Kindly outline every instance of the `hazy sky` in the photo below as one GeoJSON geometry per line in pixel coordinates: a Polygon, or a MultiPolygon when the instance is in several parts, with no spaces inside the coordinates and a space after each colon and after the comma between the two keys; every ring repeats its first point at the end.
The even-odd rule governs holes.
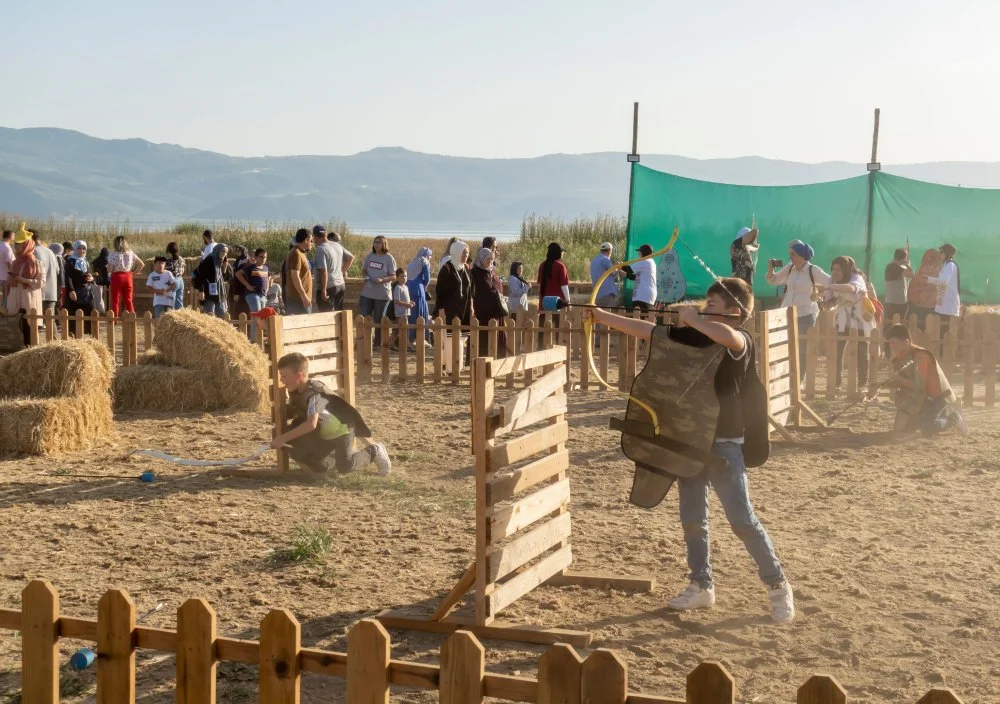
{"type": "Polygon", "coordinates": [[[49,2],[4,3],[3,19],[8,39],[0,65],[0,126],[63,126],[101,137],[135,137],[239,155],[348,154],[379,146],[401,146],[425,152],[488,157],[533,156],[551,152],[627,151],[630,145],[632,100],[641,102],[640,152],[706,157],[757,155],[801,161],[867,161],[873,108],[882,107],[881,162],[893,163],[941,160],[1000,160],[1000,41],[1000,3],[962,0],[716,1],[635,0],[629,1],[546,0],[491,2],[428,0],[400,2],[176,0],[49,2]]]}

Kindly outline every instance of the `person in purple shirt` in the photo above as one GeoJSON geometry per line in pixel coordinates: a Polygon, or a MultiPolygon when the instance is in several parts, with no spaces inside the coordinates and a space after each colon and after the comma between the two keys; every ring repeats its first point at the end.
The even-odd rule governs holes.
{"type": "MultiPolygon", "coordinates": [[[[603,242],[600,247],[600,253],[590,261],[590,271],[592,283],[595,286],[602,275],[613,266],[611,256],[613,248],[611,242],[603,242]]],[[[618,305],[618,291],[613,277],[609,276],[602,284],[596,299],[596,304],[601,307],[613,307],[618,305]]]]}

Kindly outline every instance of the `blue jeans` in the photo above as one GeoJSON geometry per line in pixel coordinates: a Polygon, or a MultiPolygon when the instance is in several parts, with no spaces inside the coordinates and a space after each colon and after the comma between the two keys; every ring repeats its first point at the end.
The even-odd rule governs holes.
{"type": "Polygon", "coordinates": [[[177,287],[174,292],[174,309],[182,309],[184,306],[184,285],[182,279],[176,279],[177,287]]]}
{"type": "Polygon", "coordinates": [[[173,307],[169,305],[153,305],[153,316],[155,320],[160,317],[166,312],[173,309],[173,307]]]}
{"type": "MultiPolygon", "coordinates": [[[[373,299],[365,296],[361,296],[359,302],[359,316],[371,316],[375,325],[378,326],[385,315],[391,302],[390,300],[373,299]]],[[[380,327],[375,327],[373,344],[376,348],[381,345],[381,331],[380,327]]]]}
{"type": "Polygon", "coordinates": [[[783,571],[767,532],[756,517],[750,501],[742,444],[730,442],[714,442],[712,449],[713,453],[726,459],[726,468],[711,468],[694,477],[678,478],[680,515],[686,544],[690,581],[697,582],[704,588],[714,584],[710,555],[708,488],[710,484],[718,497],[735,535],[741,539],[757,565],[760,578],[768,586],[784,581],[783,571]]]}
{"type": "Polygon", "coordinates": [[[202,303],[203,312],[210,314],[213,314],[217,317],[224,318],[226,313],[224,304],[220,301],[211,301],[207,300],[202,303]]]}
{"type": "MultiPolygon", "coordinates": [[[[252,314],[258,312],[265,307],[266,300],[264,295],[253,293],[246,293],[245,300],[252,314]]],[[[257,337],[257,330],[258,324],[254,318],[248,329],[248,336],[251,341],[255,341],[257,337]]]]}
{"type": "Polygon", "coordinates": [[[816,314],[811,313],[807,315],[797,317],[799,341],[798,342],[798,357],[799,381],[801,382],[805,377],[806,370],[805,365],[807,357],[807,342],[805,338],[805,333],[816,325],[816,314]]]}

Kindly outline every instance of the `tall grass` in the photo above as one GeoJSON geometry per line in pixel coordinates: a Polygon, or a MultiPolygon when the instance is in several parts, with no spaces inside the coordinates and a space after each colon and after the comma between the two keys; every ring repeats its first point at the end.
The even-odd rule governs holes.
{"type": "MultiPolygon", "coordinates": [[[[273,267],[283,261],[295,232],[301,225],[293,223],[266,223],[262,228],[251,223],[232,222],[209,227],[197,222],[182,223],[166,231],[150,231],[133,226],[127,222],[73,221],[57,221],[53,219],[21,218],[12,214],[0,213],[0,228],[16,230],[22,220],[48,243],[85,239],[94,257],[101,247],[111,247],[115,236],[124,235],[131,248],[145,259],[163,253],[168,242],[177,242],[183,256],[197,257],[203,249],[202,231],[212,228],[215,241],[233,245],[242,245],[251,250],[261,247],[266,249],[273,267]]],[[[597,253],[600,243],[607,241],[614,245],[616,255],[623,253],[626,237],[625,218],[607,215],[569,220],[532,215],[523,218],[519,240],[512,242],[500,242],[496,268],[505,278],[513,261],[524,262],[526,279],[533,280],[550,242],[557,242],[567,250],[563,258],[572,280],[589,280],[589,262],[597,253]]],[[[421,247],[429,247],[433,253],[432,275],[436,275],[437,261],[444,254],[449,240],[442,238],[392,238],[388,245],[399,266],[405,266],[421,247]]],[[[362,257],[371,250],[371,235],[354,234],[346,222],[332,220],[324,224],[330,232],[335,230],[341,234],[345,247],[355,255],[356,263],[348,274],[358,276],[362,257]]],[[[480,236],[465,238],[473,257],[481,244],[480,236]]]]}

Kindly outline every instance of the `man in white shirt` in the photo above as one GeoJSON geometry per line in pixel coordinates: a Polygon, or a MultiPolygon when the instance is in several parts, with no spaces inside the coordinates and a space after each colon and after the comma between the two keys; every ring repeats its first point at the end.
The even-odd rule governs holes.
{"type": "Polygon", "coordinates": [[[784,285],[785,290],[782,307],[795,306],[799,332],[798,353],[800,382],[805,376],[805,334],[808,329],[814,327],[819,313],[819,307],[813,296],[815,286],[832,283],[831,277],[819,267],[811,263],[814,253],[813,247],[799,240],[795,240],[788,245],[789,263],[782,266],[782,261],[773,259],[769,260],[766,279],[769,284],[777,286],[784,285]]]}
{"type": "Polygon", "coordinates": [[[213,251],[216,244],[211,230],[206,229],[203,233],[203,241],[205,245],[201,254],[201,260],[212,256],[213,251]]]}
{"type": "Polygon", "coordinates": [[[343,247],[338,238],[334,241],[329,240],[325,227],[318,225],[313,228],[313,235],[316,253],[314,259],[315,265],[317,308],[320,312],[337,311],[343,310],[345,287],[344,273],[351,265],[355,257],[343,247]]]}
{"type": "Polygon", "coordinates": [[[36,244],[34,253],[45,273],[45,282],[42,288],[42,300],[44,313],[56,313],[60,290],[63,285],[60,274],[60,259],[41,239],[38,234],[33,234],[32,238],[36,244]]]}
{"type": "Polygon", "coordinates": [[[8,281],[9,269],[14,260],[14,254],[11,245],[14,233],[10,230],[3,230],[0,242],[0,310],[6,309],[6,301],[8,281]]]}
{"type": "Polygon", "coordinates": [[[937,286],[938,290],[937,302],[934,310],[941,318],[941,331],[942,337],[949,330],[953,321],[957,321],[961,313],[960,286],[960,271],[954,259],[957,250],[952,244],[944,244],[938,249],[946,258],[937,277],[926,277],[927,281],[937,286]]]}
{"type": "MultiPolygon", "coordinates": [[[[651,259],[644,259],[634,263],[630,266],[623,268],[629,279],[636,281],[632,296],[633,306],[641,310],[646,311],[653,309],[656,300],[657,288],[656,263],[651,259]]],[[[639,255],[646,258],[653,253],[652,247],[647,243],[639,247],[639,255]]]]}

